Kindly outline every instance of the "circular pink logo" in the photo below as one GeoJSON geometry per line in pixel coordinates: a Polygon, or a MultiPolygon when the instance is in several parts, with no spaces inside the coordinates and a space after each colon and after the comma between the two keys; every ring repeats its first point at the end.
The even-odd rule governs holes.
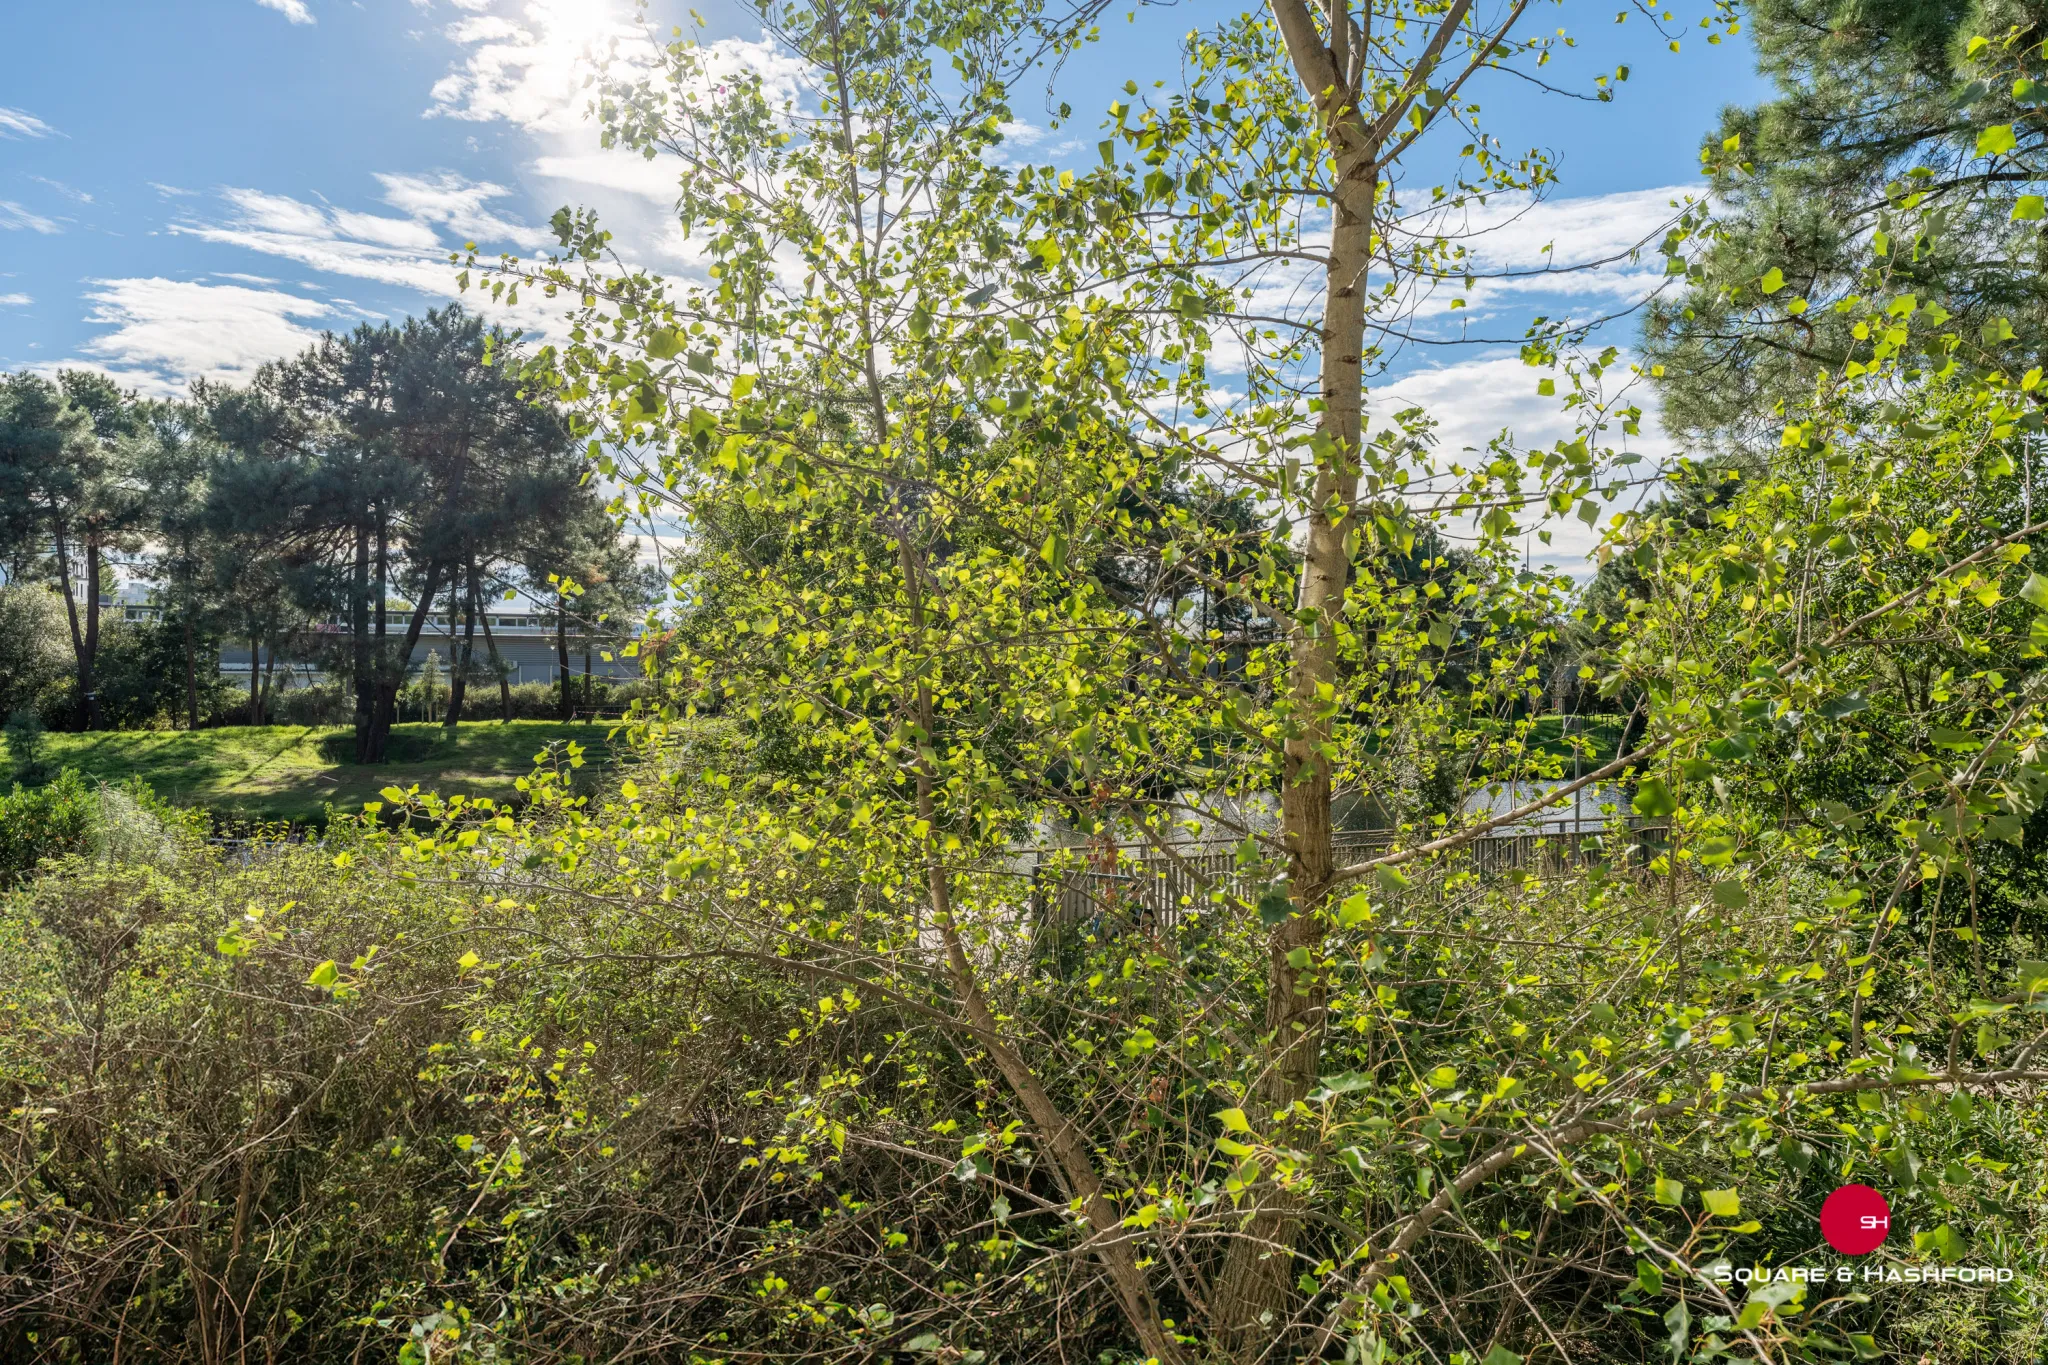
{"type": "Polygon", "coordinates": [[[1866,1255],[1884,1243],[1889,1229],[1889,1206],[1883,1195],[1867,1185],[1849,1184],[1837,1188],[1825,1200],[1820,1212],[1821,1231],[1827,1243],[1837,1251],[1849,1255],[1866,1255]]]}

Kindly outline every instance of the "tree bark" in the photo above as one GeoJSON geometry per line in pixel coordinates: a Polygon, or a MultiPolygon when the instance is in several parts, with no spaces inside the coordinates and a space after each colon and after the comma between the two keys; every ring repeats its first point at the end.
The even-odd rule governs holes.
{"type": "Polygon", "coordinates": [[[571,678],[566,626],[567,620],[566,597],[557,592],[557,624],[556,639],[558,658],[559,696],[559,718],[565,722],[572,718],[571,678]]]}
{"type": "Polygon", "coordinates": [[[188,730],[199,729],[196,678],[196,665],[194,632],[188,605],[183,622],[183,641],[185,661],[185,676],[188,712],[188,730]]]}
{"type": "Polygon", "coordinates": [[[265,652],[265,664],[262,685],[261,701],[258,707],[258,724],[266,724],[269,716],[269,704],[273,691],[273,681],[278,649],[274,636],[270,641],[265,652]]]}
{"type": "MultiPolygon", "coordinates": [[[[496,647],[488,610],[479,605],[479,615],[485,639],[490,667],[498,682],[501,702],[501,720],[508,723],[512,718],[512,704],[508,671],[496,647]]],[[[468,570],[472,602],[481,603],[477,565],[472,560],[468,570]]]]}
{"type": "Polygon", "coordinates": [[[261,660],[260,638],[253,633],[249,639],[250,659],[249,670],[248,726],[261,726],[260,666],[261,660]]]}
{"type": "MultiPolygon", "coordinates": [[[[1269,934],[1264,1034],[1269,1055],[1254,1092],[1259,1126],[1281,1122],[1280,1141],[1292,1131],[1283,1117],[1316,1086],[1328,986],[1314,962],[1333,873],[1330,765],[1323,750],[1331,738],[1331,718],[1320,691],[1337,683],[1338,633],[1351,577],[1350,534],[1360,479],[1366,298],[1378,177],[1377,147],[1359,118],[1349,79],[1353,48],[1348,14],[1341,5],[1326,48],[1304,8],[1293,0],[1274,0],[1274,12],[1304,87],[1317,104],[1332,146],[1336,186],[1321,338],[1317,469],[1290,647],[1289,700],[1295,734],[1284,742],[1281,802],[1293,915],[1269,934]],[[1300,969],[1289,958],[1304,948],[1311,961],[1300,969]]],[[[1299,1194],[1277,1187],[1260,1195],[1242,1233],[1231,1241],[1210,1302],[1214,1321],[1226,1349],[1241,1359],[1267,1349],[1287,1316],[1297,1273],[1292,1254],[1304,1212],[1299,1194]]]]}
{"type": "Polygon", "coordinates": [[[356,530],[354,578],[352,586],[351,617],[353,686],[355,695],[354,724],[355,762],[367,763],[374,708],[374,684],[371,667],[370,612],[369,592],[371,584],[368,527],[359,524],[356,530]]]}
{"type": "MultiPolygon", "coordinates": [[[[473,662],[473,651],[478,609],[474,563],[467,565],[466,584],[451,583],[451,641],[453,633],[453,605],[457,595],[466,588],[466,609],[464,613],[464,635],[460,654],[451,682],[450,702],[445,727],[452,732],[459,726],[469,675],[473,662]]],[[[456,656],[451,643],[451,660],[456,656]]]]}
{"type": "Polygon", "coordinates": [[[101,546],[96,535],[88,533],[85,544],[86,560],[86,619],[83,651],[80,657],[80,681],[86,708],[85,727],[88,731],[99,729],[101,708],[96,679],[96,655],[99,636],[100,602],[99,579],[101,546]]]}
{"type": "Polygon", "coordinates": [[[74,660],[82,678],[85,667],[85,653],[66,538],[63,532],[61,521],[53,520],[53,538],[59,578],[66,607],[68,624],[74,649],[74,660]]]}
{"type": "MultiPolygon", "coordinates": [[[[1123,1313],[1147,1355],[1169,1365],[1182,1359],[1178,1344],[1164,1322],[1131,1238],[1114,1203],[1108,1198],[1080,1130],[1060,1109],[1030,1065],[1002,1034],[954,921],[940,825],[934,797],[934,775],[930,758],[919,756],[916,779],[918,813],[927,831],[927,889],[934,922],[940,933],[952,988],[994,1063],[1022,1104],[1068,1198],[1080,1204],[1092,1233],[1090,1241],[1123,1313]]],[[[915,560],[907,539],[899,535],[899,559],[905,577],[913,631],[922,637],[925,619],[915,560]]],[[[918,724],[928,743],[936,722],[929,686],[919,680],[914,698],[918,724]]]]}
{"type": "Polygon", "coordinates": [[[54,545],[69,627],[74,650],[74,661],[82,705],[86,708],[85,728],[91,729],[95,684],[92,652],[88,645],[86,634],[82,632],[68,546],[61,519],[53,517],[52,524],[54,545]]]}
{"type": "MultiPolygon", "coordinates": [[[[390,729],[395,719],[397,696],[409,668],[410,659],[432,608],[433,599],[439,590],[444,566],[438,563],[429,563],[420,600],[412,613],[399,651],[380,672],[370,738],[370,755],[367,762],[381,763],[385,761],[390,729]]],[[[380,621],[383,614],[380,604],[380,621]]]]}

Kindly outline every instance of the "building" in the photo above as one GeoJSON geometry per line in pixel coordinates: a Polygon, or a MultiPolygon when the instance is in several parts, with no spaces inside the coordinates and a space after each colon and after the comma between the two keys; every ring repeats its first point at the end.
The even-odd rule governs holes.
{"type": "MultiPolygon", "coordinates": [[[[524,602],[502,603],[488,613],[490,630],[511,684],[553,683],[562,675],[553,621],[524,602]]],[[[571,677],[580,677],[586,669],[596,678],[627,679],[641,676],[640,659],[620,655],[615,641],[586,640],[572,624],[568,633],[571,677]]],[[[335,637],[327,648],[284,648],[275,666],[278,675],[290,670],[294,686],[322,681],[321,657],[346,648],[347,623],[338,619],[314,623],[311,633],[335,637]]],[[[429,616],[412,653],[408,672],[418,675],[430,651],[438,654],[444,677],[462,648],[463,619],[459,614],[451,621],[445,612],[429,616]]],[[[219,667],[224,676],[247,680],[250,668],[249,642],[223,642],[219,667]]],[[[387,613],[387,637],[399,643],[409,623],[411,607],[395,604],[387,613]]],[[[481,669],[488,667],[489,653],[480,616],[473,643],[475,664],[481,669]]]]}

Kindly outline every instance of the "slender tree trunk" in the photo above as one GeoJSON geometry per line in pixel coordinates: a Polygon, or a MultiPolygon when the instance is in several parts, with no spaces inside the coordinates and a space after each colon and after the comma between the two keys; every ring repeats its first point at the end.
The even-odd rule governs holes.
{"type": "MultiPolygon", "coordinates": [[[[1338,637],[1352,570],[1348,534],[1353,524],[1360,477],[1366,301],[1378,168],[1347,90],[1351,39],[1348,16],[1332,29],[1334,50],[1324,47],[1302,9],[1282,3],[1274,5],[1290,52],[1330,131],[1336,173],[1320,360],[1319,455],[1290,648],[1289,698],[1295,734],[1284,742],[1281,805],[1294,915],[1269,933],[1264,1034],[1268,1051],[1252,1118],[1285,1142],[1293,1131],[1285,1116],[1316,1086],[1329,983],[1314,963],[1333,871],[1330,766],[1324,754],[1331,724],[1319,701],[1320,691],[1337,683],[1338,637]],[[1310,965],[1294,966],[1304,948],[1310,965]]],[[[1263,1193],[1240,1235],[1231,1241],[1211,1298],[1212,1317],[1227,1350],[1241,1359],[1271,1348],[1276,1324],[1286,1321],[1299,1272],[1292,1255],[1304,1211],[1300,1194],[1279,1188],[1263,1193]]]]}
{"type": "MultiPolygon", "coordinates": [[[[473,651],[478,607],[473,564],[468,567],[466,584],[451,583],[451,609],[457,594],[466,587],[467,593],[462,646],[453,674],[449,706],[445,725],[452,733],[459,725],[470,671],[473,664],[473,651]]],[[[455,658],[455,651],[451,643],[451,658],[455,658]]],[[[451,610],[451,641],[453,615],[451,610]]]]}
{"type": "Polygon", "coordinates": [[[369,709],[359,748],[358,761],[364,763],[382,763],[397,689],[403,682],[403,672],[394,684],[389,677],[391,662],[388,645],[389,531],[387,509],[379,502],[375,512],[374,581],[370,607],[374,633],[369,658],[369,709]]]}
{"type": "Polygon", "coordinates": [[[269,704],[273,691],[273,681],[277,658],[278,647],[274,637],[270,640],[266,653],[265,666],[262,687],[262,697],[258,712],[258,724],[266,724],[269,717],[269,704]]]}
{"type": "Polygon", "coordinates": [[[473,602],[479,602],[479,616],[483,630],[491,669],[498,682],[501,704],[501,720],[508,723],[512,718],[512,704],[508,671],[496,647],[490,623],[489,610],[481,605],[477,565],[472,560],[468,569],[471,597],[473,602]]]}
{"type": "MultiPolygon", "coordinates": [[[[982,1045],[1022,1104],[1043,1147],[1053,1157],[1055,1174],[1068,1197],[1080,1202],[1091,1229],[1090,1243],[1104,1268],[1124,1316],[1147,1354],[1159,1362],[1179,1362],[1179,1346],[1165,1326],[1132,1238],[1115,1204],[1108,1198],[1083,1134],[1069,1116],[1063,1113],[1034,1070],[1001,1031],[1000,1023],[984,994],[954,919],[943,842],[945,835],[934,797],[934,777],[930,760],[920,757],[915,778],[919,816],[927,830],[927,891],[935,925],[941,936],[951,985],[982,1045]]],[[[925,615],[916,562],[907,539],[899,535],[899,560],[905,576],[913,629],[922,635],[925,615]]],[[[927,738],[935,733],[936,720],[929,687],[920,679],[914,699],[918,725],[927,738]]]]}
{"type": "Polygon", "coordinates": [[[185,676],[188,710],[188,730],[195,730],[199,727],[196,679],[196,659],[194,631],[188,606],[183,622],[183,641],[185,661],[185,676]]]}
{"type": "Polygon", "coordinates": [[[86,707],[85,725],[87,730],[98,730],[101,718],[101,708],[96,679],[96,655],[99,636],[100,602],[99,580],[101,547],[97,535],[89,533],[86,540],[85,631],[83,652],[80,658],[80,681],[86,707]]]}
{"type": "Polygon", "coordinates": [[[420,600],[412,613],[401,646],[388,665],[381,670],[371,733],[371,754],[367,762],[385,762],[389,733],[396,714],[397,696],[409,668],[410,660],[432,608],[433,599],[439,590],[444,566],[438,563],[429,563],[420,600]]]}
{"type": "Polygon", "coordinates": [[[85,668],[85,648],[80,622],[67,543],[60,522],[53,521],[53,536],[60,580],[74,652],[75,663],[82,675],[85,668]]]}
{"type": "Polygon", "coordinates": [[[359,525],[356,531],[354,579],[352,586],[351,617],[353,686],[355,695],[354,722],[355,762],[368,763],[374,706],[374,684],[371,665],[370,618],[370,560],[368,527],[359,525]]]}
{"type": "Polygon", "coordinates": [[[557,624],[556,639],[558,659],[559,693],[559,718],[564,721],[572,719],[572,710],[570,661],[567,640],[567,613],[565,596],[557,592],[557,624]]]}
{"type": "Polygon", "coordinates": [[[261,726],[260,668],[261,650],[259,637],[253,634],[249,639],[250,660],[249,671],[248,726],[261,726]]]}
{"type": "Polygon", "coordinates": [[[68,545],[61,520],[54,518],[52,524],[54,545],[74,654],[74,661],[81,701],[85,709],[85,726],[90,730],[93,713],[94,674],[92,653],[86,634],[82,629],[68,545]]]}

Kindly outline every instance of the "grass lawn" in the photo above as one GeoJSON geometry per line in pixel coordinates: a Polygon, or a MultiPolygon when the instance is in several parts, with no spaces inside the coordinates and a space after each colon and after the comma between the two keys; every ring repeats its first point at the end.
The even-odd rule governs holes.
{"type": "Polygon", "coordinates": [[[170,801],[203,808],[228,821],[286,821],[306,825],[321,824],[328,804],[345,813],[356,811],[386,785],[505,798],[515,794],[515,780],[532,771],[535,756],[549,740],[573,740],[586,746],[586,759],[594,766],[608,756],[607,725],[548,721],[466,722],[451,742],[436,723],[394,726],[388,764],[361,766],[345,761],[353,741],[350,729],[325,727],[236,727],[187,732],[132,731],[45,735],[46,761],[53,768],[69,767],[110,783],[139,778],[170,801]]]}

